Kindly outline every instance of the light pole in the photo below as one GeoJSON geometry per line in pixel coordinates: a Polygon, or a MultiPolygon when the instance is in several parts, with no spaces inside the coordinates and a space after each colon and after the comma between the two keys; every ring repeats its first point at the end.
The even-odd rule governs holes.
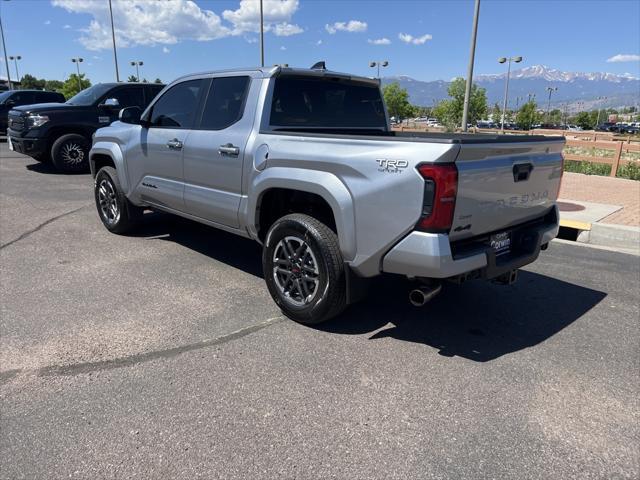
{"type": "Polygon", "coordinates": [[[81,80],[80,73],[79,64],[83,62],[83,58],[79,57],[75,57],[77,58],[72,58],[71,61],[76,64],[77,69],[77,73],[78,85],[79,91],[82,91],[81,80]]]}
{"type": "Polygon", "coordinates": [[[477,31],[479,16],[480,4],[480,0],[475,0],[474,15],[472,27],[472,31],[469,60],[466,83],[465,90],[465,95],[463,107],[462,123],[461,127],[463,132],[467,132],[468,114],[471,91],[476,43],[477,31]]]}
{"type": "Polygon", "coordinates": [[[15,55],[17,56],[9,56],[9,60],[15,61],[14,62],[16,73],[16,81],[19,82],[20,80],[20,78],[18,68],[18,60],[20,60],[23,58],[19,55],[15,55]]]}
{"type": "MultiPolygon", "coordinates": [[[[594,131],[596,129],[599,124],[600,113],[601,111],[600,107],[598,107],[598,111],[596,123],[594,127],[594,131]]],[[[608,98],[606,97],[597,97],[597,100],[605,100],[608,98]]]]}
{"type": "Polygon", "coordinates": [[[140,80],[139,71],[139,66],[141,66],[143,65],[143,61],[132,61],[130,62],[131,66],[135,66],[136,70],[136,79],[139,83],[140,80]]]}
{"type": "Polygon", "coordinates": [[[0,18],[0,34],[2,41],[3,46],[4,58],[7,74],[7,78],[8,86],[10,90],[13,89],[12,83],[10,77],[10,75],[8,59],[5,42],[3,29],[1,20],[1,16],[0,18]]]}
{"type": "Polygon", "coordinates": [[[547,122],[550,123],[550,110],[551,96],[553,92],[558,90],[558,87],[553,87],[547,86],[546,89],[548,92],[548,98],[547,117],[547,122]]]}
{"type": "Polygon", "coordinates": [[[385,60],[386,61],[372,61],[369,63],[369,67],[373,68],[377,66],[377,78],[380,79],[380,67],[387,67],[389,64],[389,62],[385,60]]]}
{"type": "Polygon", "coordinates": [[[112,38],[114,58],[115,67],[116,75],[116,81],[120,83],[118,64],[116,48],[116,43],[113,16],[112,4],[112,0],[109,0],[109,7],[111,24],[112,38]]]}
{"type": "Polygon", "coordinates": [[[503,57],[499,58],[498,62],[502,64],[508,62],[508,70],[505,83],[505,90],[504,95],[502,115],[501,124],[501,131],[504,131],[504,125],[507,106],[508,96],[508,92],[510,76],[510,69],[512,61],[518,63],[522,61],[522,56],[517,56],[515,57],[508,57],[510,58],[503,57]]]}
{"type": "Polygon", "coordinates": [[[264,67],[264,29],[263,8],[263,0],[260,0],[260,40],[261,62],[261,67],[264,67]]]}

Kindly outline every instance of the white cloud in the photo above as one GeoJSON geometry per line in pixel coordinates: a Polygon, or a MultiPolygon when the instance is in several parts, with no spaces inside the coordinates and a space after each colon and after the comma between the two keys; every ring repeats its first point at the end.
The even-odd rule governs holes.
{"type": "Polygon", "coordinates": [[[327,24],[325,26],[326,31],[330,34],[334,34],[338,31],[344,31],[353,33],[356,32],[362,32],[366,31],[368,26],[366,22],[361,21],[357,20],[351,20],[348,22],[336,22],[331,25],[327,24]]]}
{"type": "Polygon", "coordinates": [[[419,37],[413,37],[412,35],[403,33],[399,33],[398,38],[402,41],[408,44],[421,45],[432,39],[432,35],[428,34],[425,34],[419,37]]]}
{"type": "Polygon", "coordinates": [[[70,29],[72,28],[71,25],[67,24],[66,23],[63,27],[63,29],[70,29]]]}
{"type": "Polygon", "coordinates": [[[44,25],[50,25],[51,23],[51,21],[50,20],[46,20],[44,23],[44,25]]]}
{"type": "Polygon", "coordinates": [[[387,45],[391,44],[391,42],[388,38],[384,37],[383,38],[377,39],[368,39],[368,43],[370,44],[377,45],[387,45]]]}
{"type": "Polygon", "coordinates": [[[254,44],[259,42],[258,38],[252,37],[244,37],[246,42],[250,44],[254,44]]]}
{"type": "Polygon", "coordinates": [[[288,49],[284,46],[281,46],[280,49],[281,51],[285,51],[288,49]]]}
{"type": "Polygon", "coordinates": [[[162,52],[166,54],[170,53],[170,49],[165,46],[162,48],[162,52]]]}
{"type": "Polygon", "coordinates": [[[318,46],[322,45],[323,43],[323,42],[321,39],[317,41],[316,44],[318,46]]]}
{"type": "Polygon", "coordinates": [[[635,62],[640,61],[640,55],[634,54],[618,54],[611,57],[606,60],[608,63],[629,62],[635,62]]]}
{"type": "MultiPolygon", "coordinates": [[[[181,40],[192,40],[203,41],[221,38],[230,34],[230,29],[222,25],[220,17],[210,10],[202,9],[191,0],[148,1],[144,0],[113,0],[113,12],[118,47],[125,47],[139,45],[174,44],[181,40]]],[[[92,15],[93,18],[87,27],[81,30],[83,34],[79,40],[88,50],[98,50],[111,48],[111,34],[108,2],[96,2],[92,0],[52,0],[52,5],[63,8],[69,12],[92,15]]]]}
{"type": "MultiPolygon", "coordinates": [[[[263,9],[264,29],[268,32],[272,32],[278,36],[288,36],[302,33],[303,29],[298,25],[290,23],[299,5],[299,0],[263,0],[263,9]]],[[[260,31],[260,2],[253,0],[241,0],[238,10],[223,10],[222,17],[233,25],[231,32],[232,36],[248,32],[252,32],[256,33],[260,31]]]]}

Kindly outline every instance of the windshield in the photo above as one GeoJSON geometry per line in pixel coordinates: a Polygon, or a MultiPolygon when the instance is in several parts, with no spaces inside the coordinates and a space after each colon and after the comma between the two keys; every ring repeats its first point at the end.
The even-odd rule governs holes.
{"type": "Polygon", "coordinates": [[[93,104],[103,95],[112,88],[112,85],[106,84],[97,84],[79,92],[65,103],[69,104],[81,106],[89,106],[93,104]]]}
{"type": "Polygon", "coordinates": [[[11,91],[8,91],[0,93],[0,104],[2,104],[10,97],[13,92],[11,91]]]}

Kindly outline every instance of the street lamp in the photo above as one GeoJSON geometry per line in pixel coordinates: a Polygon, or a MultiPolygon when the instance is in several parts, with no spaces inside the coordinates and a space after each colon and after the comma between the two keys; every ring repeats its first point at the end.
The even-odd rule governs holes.
{"type": "Polygon", "coordinates": [[[380,76],[380,67],[387,67],[389,64],[389,62],[385,60],[386,61],[372,61],[369,63],[369,67],[373,68],[377,66],[377,77],[379,80],[380,76]]]}
{"type": "Polygon", "coordinates": [[[507,57],[509,58],[503,57],[499,58],[498,62],[503,64],[508,62],[508,70],[505,83],[505,90],[504,95],[502,115],[501,124],[501,131],[504,131],[504,125],[507,105],[508,93],[510,74],[511,62],[520,63],[523,59],[520,55],[515,57],[507,57]]]}
{"type": "Polygon", "coordinates": [[[139,70],[139,66],[142,66],[144,62],[140,61],[131,61],[130,64],[131,66],[135,66],[136,68],[136,78],[138,82],[140,81],[139,70]]]}
{"type": "Polygon", "coordinates": [[[547,117],[547,122],[550,123],[550,110],[551,96],[553,92],[558,90],[558,87],[553,87],[547,86],[546,89],[548,92],[548,98],[547,117]]]}
{"type": "Polygon", "coordinates": [[[20,60],[23,58],[19,55],[15,56],[9,56],[9,60],[13,60],[15,65],[16,73],[16,81],[19,82],[20,80],[20,78],[18,70],[18,60],[20,60]]]}
{"type": "MultiPolygon", "coordinates": [[[[599,124],[599,121],[601,109],[602,108],[598,107],[598,111],[596,123],[594,127],[594,131],[596,129],[599,124]]],[[[597,97],[596,101],[597,100],[599,101],[601,100],[605,100],[608,98],[606,97],[600,96],[602,97],[597,97]]]]}
{"type": "Polygon", "coordinates": [[[76,64],[77,69],[77,73],[78,85],[79,91],[82,91],[81,79],[80,75],[79,64],[83,62],[83,58],[79,57],[75,57],[77,58],[72,58],[71,61],[76,64]]]}

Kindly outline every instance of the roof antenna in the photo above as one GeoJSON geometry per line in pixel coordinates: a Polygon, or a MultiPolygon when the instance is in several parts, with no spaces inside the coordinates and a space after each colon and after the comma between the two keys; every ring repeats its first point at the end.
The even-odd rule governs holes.
{"type": "Polygon", "coordinates": [[[313,70],[326,70],[326,66],[325,61],[320,61],[316,63],[310,68],[313,70]]]}

